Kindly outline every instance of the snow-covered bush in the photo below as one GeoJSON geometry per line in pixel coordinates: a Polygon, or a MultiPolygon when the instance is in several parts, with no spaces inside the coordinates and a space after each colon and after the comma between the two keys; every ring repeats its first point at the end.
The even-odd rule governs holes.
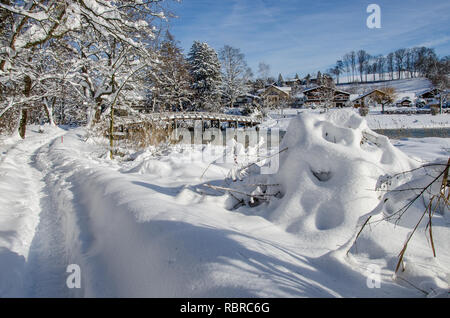
{"type": "Polygon", "coordinates": [[[369,108],[367,107],[363,107],[359,108],[359,114],[363,117],[367,116],[369,113],[369,108]]]}
{"type": "MultiPolygon", "coordinates": [[[[398,173],[415,167],[419,164],[409,158],[391,144],[388,138],[377,134],[369,129],[365,120],[350,110],[341,110],[320,114],[302,114],[292,120],[285,136],[279,148],[279,171],[272,175],[261,175],[254,171],[235,185],[241,192],[248,194],[259,192],[253,197],[267,203],[257,208],[254,213],[263,214],[270,220],[280,225],[288,231],[309,239],[320,238],[323,245],[331,248],[344,243],[352,236],[357,226],[359,218],[373,210],[379,202],[379,194],[376,190],[380,176],[398,173]]],[[[245,200],[251,196],[236,196],[245,200]]]]}
{"type": "Polygon", "coordinates": [[[353,264],[361,260],[382,264],[394,275],[397,263],[403,265],[394,277],[396,282],[408,287],[415,286],[429,295],[434,291],[445,288],[447,272],[433,256],[433,250],[444,259],[449,258],[448,227],[449,208],[447,182],[444,175],[446,162],[438,162],[422,167],[422,163],[407,156],[392,145],[387,137],[379,135],[369,129],[365,120],[351,110],[341,110],[320,114],[302,114],[292,120],[279,151],[279,171],[272,175],[261,175],[259,167],[255,165],[234,183],[230,208],[240,208],[240,212],[262,216],[300,238],[306,244],[313,242],[340,255],[347,255],[353,264]],[[420,230],[430,232],[426,235],[413,234],[420,230]],[[411,247],[406,251],[405,238],[411,247]],[[254,208],[242,208],[243,204],[254,208]],[[400,251],[402,263],[398,263],[400,251]],[[365,223],[364,231],[359,232],[365,223]],[[366,222],[371,215],[370,223],[366,222]]]}

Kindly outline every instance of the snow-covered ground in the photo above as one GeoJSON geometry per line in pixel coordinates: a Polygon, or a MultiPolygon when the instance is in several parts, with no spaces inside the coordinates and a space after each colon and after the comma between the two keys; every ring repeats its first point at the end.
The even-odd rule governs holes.
{"type": "Polygon", "coordinates": [[[409,97],[413,100],[415,99],[416,95],[422,93],[428,89],[432,88],[432,84],[428,79],[424,78],[414,78],[412,79],[405,79],[390,81],[386,81],[375,83],[369,83],[347,84],[338,85],[337,87],[342,90],[351,90],[353,93],[362,94],[374,89],[378,89],[386,87],[390,87],[394,88],[398,99],[409,97]]]}
{"type": "MultiPolygon", "coordinates": [[[[435,116],[428,114],[404,114],[390,115],[381,113],[381,107],[371,108],[370,112],[366,119],[370,128],[375,129],[429,129],[450,128],[450,114],[439,114],[435,116]]],[[[394,107],[384,109],[387,111],[391,110],[396,111],[403,110],[398,108],[394,107]]]]}
{"type": "MultiPolygon", "coordinates": [[[[409,228],[400,226],[398,232],[390,232],[386,226],[380,226],[384,238],[377,243],[364,235],[360,248],[364,251],[346,256],[342,249],[358,230],[357,217],[338,217],[331,201],[324,201],[314,208],[314,188],[291,189],[281,203],[267,208],[229,210],[230,196],[208,188],[206,184],[221,186],[234,163],[216,164],[201,151],[172,148],[157,152],[151,149],[139,153],[130,161],[109,161],[105,145],[85,137],[84,128],[68,130],[46,126],[41,134],[36,126],[29,129],[27,139],[8,138],[0,142],[0,297],[24,296],[93,297],[412,297],[422,297],[423,293],[392,278],[392,261],[409,228]],[[75,263],[81,268],[81,289],[70,289],[66,287],[67,267],[75,263]],[[319,215],[319,225],[295,223],[295,207],[312,207],[307,213],[319,215]],[[381,288],[369,288],[370,269],[375,265],[380,269],[381,288]],[[389,247],[380,244],[390,240],[397,242],[389,247]],[[330,216],[322,213],[329,210],[330,216]]],[[[430,253],[424,235],[419,240],[419,251],[411,252],[412,271],[405,277],[429,291],[448,288],[450,261],[448,241],[448,219],[445,215],[438,219],[435,228],[439,260],[427,259],[430,253]],[[420,268],[430,264],[432,268],[420,268]]],[[[433,138],[424,140],[400,140],[387,153],[409,166],[436,159],[446,160],[449,156],[450,139],[433,138]],[[398,149],[413,157],[408,159],[398,149]]],[[[353,133],[337,125],[335,120],[333,124],[321,123],[323,129],[329,129],[340,139],[331,152],[337,150],[348,160],[359,160],[353,133]],[[352,155],[344,155],[348,149],[353,149],[352,155]]],[[[342,188],[339,209],[364,205],[364,200],[352,193],[359,185],[350,183],[347,191],[342,188]]],[[[301,177],[306,171],[292,171],[291,177],[285,168],[280,174],[293,185],[298,183],[302,187],[301,177]]],[[[380,166],[393,170],[383,152],[369,147],[370,158],[381,158],[380,166]]],[[[371,195],[362,215],[379,202],[371,195]]],[[[290,153],[287,161],[293,170],[301,167],[290,153]]],[[[321,196],[333,195],[334,191],[326,190],[321,196]]],[[[297,142],[291,138],[287,140],[293,148],[297,142]]],[[[352,119],[354,130],[361,125],[352,119]]],[[[311,165],[320,166],[320,160],[316,159],[311,165]]],[[[333,162],[332,156],[322,162],[333,162]]],[[[292,153],[301,154],[301,148],[292,153]]],[[[368,161],[363,167],[374,164],[368,161]]],[[[351,161],[344,167],[351,168],[351,161]]]]}
{"type": "MultiPolygon", "coordinates": [[[[366,119],[370,128],[375,130],[392,129],[411,129],[450,128],[450,114],[445,114],[434,116],[430,114],[381,114],[381,107],[371,108],[366,119]]],[[[339,89],[349,91],[356,97],[369,92],[374,89],[378,89],[386,87],[394,87],[396,94],[396,100],[400,100],[407,97],[414,101],[417,97],[417,95],[431,88],[433,86],[427,78],[414,78],[374,83],[365,83],[347,84],[337,85],[339,89]]],[[[275,128],[276,127],[282,130],[286,130],[289,125],[291,119],[299,113],[320,113],[321,109],[285,109],[281,117],[281,111],[273,111],[269,114],[269,118],[263,123],[263,127],[275,128]]],[[[406,108],[391,107],[387,107],[385,111],[400,111],[411,110],[406,108]]],[[[356,109],[353,112],[358,113],[356,109]]]]}
{"type": "MultiPolygon", "coordinates": [[[[385,114],[381,114],[381,108],[371,108],[369,115],[366,118],[368,125],[371,129],[377,130],[390,129],[429,129],[450,128],[450,114],[439,114],[435,116],[428,114],[414,114],[410,115],[404,114],[389,115],[385,114]]],[[[268,115],[270,117],[263,122],[262,127],[271,128],[278,128],[286,131],[292,118],[301,113],[320,113],[320,109],[285,109],[282,116],[280,111],[274,111],[268,115]]],[[[340,110],[333,109],[329,112],[335,112],[340,110]]],[[[358,113],[358,110],[354,109],[353,112],[358,113]]],[[[391,108],[394,110],[400,110],[397,108],[391,108]]],[[[386,110],[390,110],[387,107],[386,110]]]]}

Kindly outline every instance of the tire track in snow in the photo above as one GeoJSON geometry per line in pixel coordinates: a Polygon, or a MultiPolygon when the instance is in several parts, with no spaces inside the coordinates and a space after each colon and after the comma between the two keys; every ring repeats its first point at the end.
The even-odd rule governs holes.
{"type": "Polygon", "coordinates": [[[68,289],[66,285],[67,274],[66,270],[68,265],[73,263],[72,258],[71,243],[74,242],[72,235],[73,231],[68,230],[76,223],[71,222],[71,201],[73,197],[69,189],[69,184],[56,172],[48,154],[49,150],[54,143],[59,142],[62,133],[51,141],[37,149],[31,157],[30,166],[34,171],[34,182],[40,198],[40,219],[31,245],[27,263],[25,290],[27,297],[66,297],[77,296],[77,291],[68,289]]]}

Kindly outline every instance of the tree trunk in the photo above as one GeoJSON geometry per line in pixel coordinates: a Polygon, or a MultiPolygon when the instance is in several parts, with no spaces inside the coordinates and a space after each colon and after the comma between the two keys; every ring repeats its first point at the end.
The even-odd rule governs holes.
{"type": "Polygon", "coordinates": [[[53,111],[56,100],[56,98],[54,98],[52,103],[51,106],[49,105],[48,100],[44,100],[44,109],[47,116],[50,124],[51,126],[55,126],[55,123],[53,119],[53,111]]]}
{"type": "MultiPolygon", "coordinates": [[[[24,107],[21,112],[21,117],[19,127],[19,134],[22,139],[25,139],[26,132],[27,116],[27,109],[28,108],[24,107]]],[[[31,77],[27,75],[24,79],[24,93],[25,97],[29,97],[31,93],[32,82],[31,77]]]]}
{"type": "Polygon", "coordinates": [[[27,114],[27,110],[25,107],[21,112],[21,117],[19,127],[19,134],[22,139],[25,139],[26,132],[27,114]]]}

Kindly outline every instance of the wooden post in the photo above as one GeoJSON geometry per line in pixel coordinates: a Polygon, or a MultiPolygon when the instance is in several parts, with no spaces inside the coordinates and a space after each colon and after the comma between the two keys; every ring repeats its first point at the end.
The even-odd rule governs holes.
{"type": "Polygon", "coordinates": [[[114,157],[113,150],[114,142],[113,144],[114,132],[114,105],[111,105],[110,118],[110,125],[109,129],[110,139],[110,158],[112,161],[114,157]]]}
{"type": "Polygon", "coordinates": [[[168,123],[168,133],[169,139],[171,135],[173,130],[173,124],[171,120],[169,120],[168,123]]]}

